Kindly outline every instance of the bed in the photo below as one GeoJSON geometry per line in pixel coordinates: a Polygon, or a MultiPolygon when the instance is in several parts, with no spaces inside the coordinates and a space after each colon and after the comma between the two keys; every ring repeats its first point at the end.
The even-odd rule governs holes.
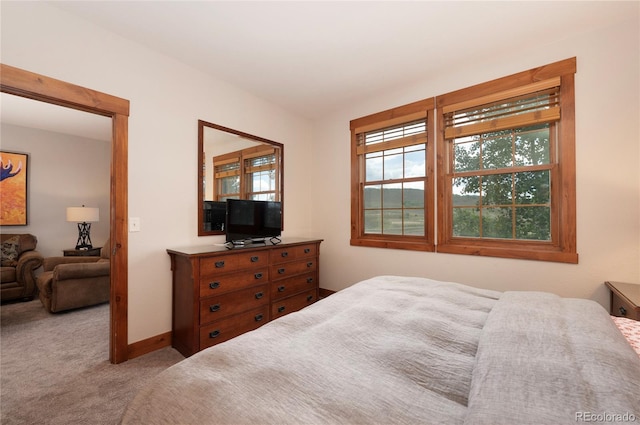
{"type": "Polygon", "coordinates": [[[379,276],[356,284],[295,313],[291,313],[256,330],[200,352],[162,372],[136,395],[122,416],[121,424],[473,424],[572,424],[597,420],[610,423],[640,420],[640,358],[599,303],[587,300],[563,298],[549,293],[520,291],[499,292],[415,277],[379,276]]]}

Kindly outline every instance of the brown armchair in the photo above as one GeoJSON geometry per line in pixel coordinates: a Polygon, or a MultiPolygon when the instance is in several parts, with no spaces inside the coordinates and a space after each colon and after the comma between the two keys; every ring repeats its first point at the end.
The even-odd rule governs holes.
{"type": "Polygon", "coordinates": [[[25,301],[33,299],[37,291],[35,271],[43,265],[43,257],[36,249],[37,243],[37,239],[34,235],[28,234],[1,234],[0,239],[2,246],[2,262],[0,270],[0,298],[2,302],[21,299],[25,301]]]}
{"type": "Polygon", "coordinates": [[[110,245],[109,240],[101,250],[101,256],[57,257],[49,257],[44,259],[44,272],[37,278],[37,284],[39,291],[39,297],[43,305],[49,312],[54,313],[104,303],[110,301],[110,245]]]}

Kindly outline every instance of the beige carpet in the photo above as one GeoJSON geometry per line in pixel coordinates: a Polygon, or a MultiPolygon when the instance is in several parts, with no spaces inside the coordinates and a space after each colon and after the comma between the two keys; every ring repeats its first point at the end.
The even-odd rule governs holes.
{"type": "Polygon", "coordinates": [[[0,305],[0,421],[3,425],[22,424],[117,424],[127,404],[143,384],[161,371],[183,359],[182,355],[170,347],[165,348],[118,365],[110,364],[108,360],[109,318],[108,304],[52,315],[44,310],[38,299],[30,302],[0,305]]]}

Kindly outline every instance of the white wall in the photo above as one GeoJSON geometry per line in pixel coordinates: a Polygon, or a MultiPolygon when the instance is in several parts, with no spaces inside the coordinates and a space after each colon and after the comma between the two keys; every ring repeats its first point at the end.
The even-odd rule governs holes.
{"type": "Polygon", "coordinates": [[[541,290],[554,292],[564,296],[591,298],[607,306],[609,295],[603,284],[606,279],[640,283],[640,206],[640,151],[639,20],[637,15],[615,27],[585,31],[579,36],[524,51],[502,52],[483,63],[468,64],[441,74],[425,76],[423,81],[346,107],[316,124],[315,174],[323,177],[316,180],[314,193],[326,202],[315,204],[314,223],[325,239],[322,247],[321,285],[331,289],[341,289],[367,277],[379,274],[417,275],[499,290],[541,290]],[[350,150],[349,120],[373,113],[568,58],[577,56],[576,90],[577,222],[578,265],[360,247],[349,246],[350,227],[350,150]]]}
{"type": "Polygon", "coordinates": [[[285,162],[285,236],[303,236],[311,233],[311,208],[308,187],[300,177],[310,169],[311,129],[309,122],[228,84],[92,25],[44,2],[1,2],[1,59],[3,63],[127,99],[131,102],[129,125],[129,217],[141,217],[141,232],[129,233],[129,344],[171,330],[171,278],[169,258],[165,249],[191,245],[220,243],[224,237],[197,237],[197,120],[200,119],[283,143],[285,162]]]}
{"type": "Polygon", "coordinates": [[[62,250],[75,247],[78,236],[77,224],[66,222],[66,208],[73,206],[97,207],[100,211],[100,222],[92,223],[90,235],[93,246],[102,246],[109,236],[110,160],[110,143],[57,133],[7,124],[0,126],[0,145],[3,150],[29,153],[28,186],[28,226],[0,226],[1,233],[33,233],[38,239],[37,250],[47,257],[63,255],[62,250]]]}

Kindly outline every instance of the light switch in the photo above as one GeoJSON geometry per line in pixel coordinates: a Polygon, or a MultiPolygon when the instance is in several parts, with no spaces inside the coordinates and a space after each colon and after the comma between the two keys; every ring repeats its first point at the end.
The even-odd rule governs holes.
{"type": "Polygon", "coordinates": [[[139,232],[141,229],[140,218],[138,217],[129,217],[129,232],[139,232]]]}

